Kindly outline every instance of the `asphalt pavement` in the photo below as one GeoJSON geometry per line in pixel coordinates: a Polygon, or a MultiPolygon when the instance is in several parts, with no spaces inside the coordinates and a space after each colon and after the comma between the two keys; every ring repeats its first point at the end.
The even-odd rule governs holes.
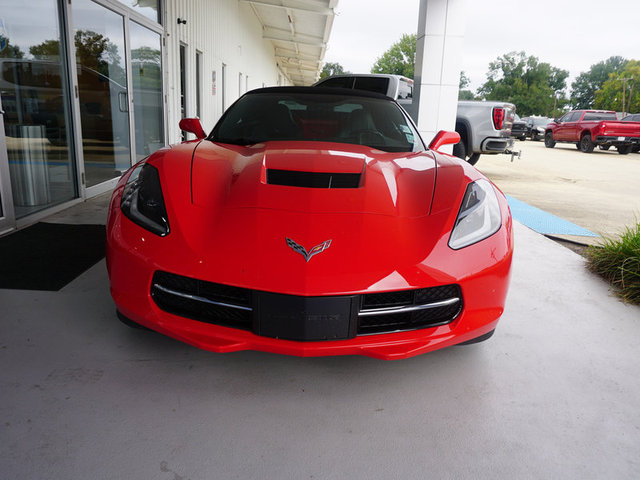
{"type": "MultiPolygon", "coordinates": [[[[508,155],[482,155],[476,166],[506,193],[518,200],[575,224],[599,235],[615,237],[627,226],[635,225],[640,219],[640,153],[621,155],[614,149],[606,151],[597,149],[589,154],[582,153],[572,144],[558,144],[552,149],[545,148],[544,142],[517,141],[514,148],[522,152],[521,158],[511,162],[508,155]]],[[[597,238],[587,236],[559,235],[563,238],[589,244],[598,243],[597,238]]]]}

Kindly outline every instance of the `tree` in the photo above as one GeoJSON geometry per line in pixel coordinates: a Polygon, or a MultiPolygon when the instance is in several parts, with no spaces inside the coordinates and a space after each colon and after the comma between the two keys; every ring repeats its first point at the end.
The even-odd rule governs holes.
{"type": "Polygon", "coordinates": [[[0,35],[0,58],[10,58],[19,59],[24,57],[24,52],[16,45],[11,45],[8,37],[0,35]]]}
{"type": "Polygon", "coordinates": [[[342,75],[340,74],[351,73],[344,70],[341,64],[336,62],[326,62],[324,64],[319,77],[321,79],[334,75],[342,75]]]}
{"type": "Polygon", "coordinates": [[[133,73],[134,87],[140,88],[161,89],[162,78],[161,67],[161,50],[155,49],[145,46],[131,50],[131,65],[133,73]]]}
{"type": "Polygon", "coordinates": [[[29,53],[37,59],[42,60],[58,60],[60,56],[60,48],[58,40],[47,40],[39,44],[29,47],[29,53]]]}
{"type": "Polygon", "coordinates": [[[94,70],[123,85],[126,83],[126,75],[123,67],[124,65],[118,51],[118,47],[107,38],[101,34],[88,30],[79,30],[75,32],[74,41],[78,63],[87,68],[94,70]]]}
{"type": "Polygon", "coordinates": [[[399,41],[395,43],[380,57],[376,61],[371,69],[371,73],[393,74],[400,75],[413,79],[414,75],[414,67],[416,48],[416,34],[404,34],[399,41]]]}
{"type": "Polygon", "coordinates": [[[476,98],[472,91],[466,88],[470,83],[469,79],[466,75],[464,71],[461,71],[459,85],[459,89],[458,100],[473,100],[476,98]]]}
{"type": "Polygon", "coordinates": [[[600,109],[614,110],[624,112],[636,112],[640,111],[640,61],[630,60],[621,71],[609,73],[609,79],[603,83],[601,88],[595,92],[594,107],[600,109]]]}
{"type": "Polygon", "coordinates": [[[518,112],[521,116],[536,114],[548,116],[555,115],[555,110],[566,102],[563,92],[568,75],[568,71],[554,67],[547,63],[541,62],[534,56],[527,56],[524,51],[507,53],[489,64],[488,80],[477,90],[484,99],[507,101],[515,104],[518,112]]]}
{"type": "Polygon", "coordinates": [[[622,71],[627,64],[627,60],[619,56],[612,56],[605,60],[591,66],[589,70],[580,74],[572,84],[571,99],[572,106],[577,109],[593,109],[596,91],[602,88],[603,84],[608,80],[610,74],[622,71]]]}

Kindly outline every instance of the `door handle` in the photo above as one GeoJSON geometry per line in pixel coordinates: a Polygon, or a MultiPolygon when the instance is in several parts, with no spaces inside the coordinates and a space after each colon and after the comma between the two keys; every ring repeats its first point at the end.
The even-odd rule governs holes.
{"type": "Polygon", "coordinates": [[[122,112],[128,112],[128,99],[127,92],[119,92],[118,95],[119,110],[122,112]]]}

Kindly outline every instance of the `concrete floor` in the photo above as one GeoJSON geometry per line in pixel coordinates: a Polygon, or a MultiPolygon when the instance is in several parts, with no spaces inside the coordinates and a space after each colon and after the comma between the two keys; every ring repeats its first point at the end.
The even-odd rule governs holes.
{"type": "MultiPolygon", "coordinates": [[[[558,144],[552,149],[545,148],[544,142],[517,141],[514,148],[522,151],[522,157],[511,162],[506,155],[482,155],[476,166],[507,194],[600,235],[617,236],[627,226],[635,225],[640,219],[640,154],[619,155],[615,149],[607,151],[597,149],[590,154],[581,153],[573,144],[558,144]]],[[[565,237],[570,240],[593,243],[589,237],[565,237]]]]}
{"type": "MultiPolygon", "coordinates": [[[[445,349],[403,361],[387,362],[360,357],[300,358],[253,352],[215,354],[201,351],[157,334],[129,329],[116,320],[103,261],[58,292],[0,290],[0,478],[19,479],[316,479],[532,478],[637,479],[640,471],[640,355],[640,308],[623,304],[608,291],[607,285],[584,268],[584,258],[516,223],[516,246],[512,284],[505,313],[493,338],[479,345],[445,349]]],[[[83,204],[64,215],[83,220],[83,204]]]]}

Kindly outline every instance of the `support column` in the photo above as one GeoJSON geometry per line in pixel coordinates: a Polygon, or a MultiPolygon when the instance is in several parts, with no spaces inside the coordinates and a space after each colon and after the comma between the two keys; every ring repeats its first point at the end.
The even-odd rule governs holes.
{"type": "MultiPolygon", "coordinates": [[[[424,140],[428,143],[439,130],[455,130],[455,124],[460,75],[462,64],[464,34],[466,26],[466,0],[420,0],[414,79],[414,106],[418,129],[424,140]]],[[[452,146],[446,146],[442,150],[451,152],[452,146]]]]}

